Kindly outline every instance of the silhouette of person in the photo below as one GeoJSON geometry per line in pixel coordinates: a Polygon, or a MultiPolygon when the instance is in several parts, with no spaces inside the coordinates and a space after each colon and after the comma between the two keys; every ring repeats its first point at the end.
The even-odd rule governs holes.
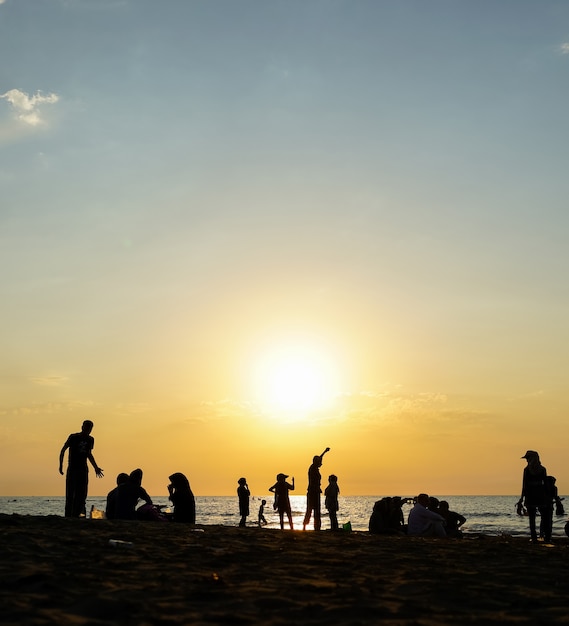
{"type": "Polygon", "coordinates": [[[275,494],[275,502],[274,507],[277,511],[279,515],[281,531],[284,529],[284,514],[286,513],[291,530],[293,530],[292,512],[290,503],[289,492],[295,489],[295,481],[293,476],[292,479],[292,484],[286,482],[287,475],[283,473],[279,473],[276,478],[277,482],[268,490],[275,494]]]}
{"type": "Polygon", "coordinates": [[[148,505],[153,505],[152,500],[146,491],[141,485],[143,473],[141,469],[136,469],[131,472],[127,481],[117,486],[116,497],[116,519],[129,520],[136,519],[136,506],[141,499],[148,505]]]}
{"type": "Polygon", "coordinates": [[[538,509],[541,516],[540,529],[543,533],[543,537],[546,542],[551,541],[552,523],[552,506],[547,504],[552,500],[548,497],[547,483],[547,472],[545,467],[541,463],[538,452],[529,449],[521,458],[526,459],[527,464],[523,471],[522,490],[518,505],[525,505],[528,514],[531,543],[537,543],[536,517],[538,509]]]}
{"type": "Polygon", "coordinates": [[[313,457],[313,461],[308,471],[307,505],[303,523],[303,530],[306,530],[306,527],[310,521],[312,512],[314,513],[314,530],[320,530],[321,526],[321,475],[319,469],[322,465],[323,457],[330,449],[328,446],[321,455],[317,455],[313,457]]]}
{"type": "Polygon", "coordinates": [[[248,487],[246,478],[243,477],[238,480],[238,485],[237,492],[239,504],[239,511],[241,518],[239,523],[239,527],[246,527],[246,520],[250,512],[249,508],[249,504],[250,492],[248,487]]]}
{"type": "Polygon", "coordinates": [[[105,514],[107,519],[116,519],[116,500],[117,496],[118,486],[127,482],[130,476],[126,473],[119,473],[116,480],[117,486],[108,493],[106,503],[106,509],[105,514]]]}
{"type": "Polygon", "coordinates": [[[557,516],[561,516],[565,514],[564,507],[562,503],[563,498],[559,497],[558,493],[558,489],[556,485],[556,478],[552,476],[547,476],[547,484],[548,490],[553,501],[555,505],[555,513],[557,516]]]}
{"type": "Polygon", "coordinates": [[[175,522],[179,522],[195,524],[196,518],[196,511],[195,498],[190,486],[189,480],[183,473],[177,472],[169,476],[170,483],[167,487],[169,494],[169,498],[174,507],[172,519],[175,522]]]}
{"type": "Polygon", "coordinates": [[[93,428],[93,421],[85,420],[82,425],[81,432],[70,434],[60,451],[59,460],[59,473],[63,475],[63,463],[65,451],[69,449],[68,458],[68,465],[66,475],[66,484],[65,517],[75,517],[86,516],[86,501],[88,490],[88,469],[87,460],[91,463],[98,478],[103,477],[103,471],[97,464],[92,453],[94,446],[94,439],[90,434],[93,428]]]}
{"type": "Polygon", "coordinates": [[[466,522],[466,518],[462,515],[454,511],[449,510],[449,503],[443,499],[439,504],[437,512],[445,519],[445,529],[448,537],[458,538],[462,537],[462,532],[460,529],[462,525],[466,522]]]}
{"type": "Polygon", "coordinates": [[[372,514],[369,521],[368,527],[370,534],[404,534],[405,530],[402,507],[404,500],[400,497],[384,497],[374,504],[372,514]]]}
{"type": "Polygon", "coordinates": [[[325,497],[325,507],[328,511],[331,525],[331,530],[335,531],[339,528],[338,524],[337,513],[339,509],[339,504],[338,500],[340,491],[337,481],[338,480],[336,475],[333,474],[329,476],[329,483],[325,489],[324,493],[325,497]]]}
{"type": "Polygon", "coordinates": [[[429,510],[434,512],[439,513],[439,501],[436,497],[432,496],[429,496],[428,507],[429,510]]]}
{"type": "Polygon", "coordinates": [[[259,508],[258,515],[258,523],[259,527],[260,527],[267,524],[268,523],[264,515],[264,508],[266,504],[266,501],[267,500],[263,499],[259,508]]]}
{"type": "Polygon", "coordinates": [[[417,496],[415,505],[408,514],[408,534],[411,536],[434,537],[446,537],[446,532],[444,526],[444,518],[437,513],[428,509],[429,495],[422,493],[417,496]]]}

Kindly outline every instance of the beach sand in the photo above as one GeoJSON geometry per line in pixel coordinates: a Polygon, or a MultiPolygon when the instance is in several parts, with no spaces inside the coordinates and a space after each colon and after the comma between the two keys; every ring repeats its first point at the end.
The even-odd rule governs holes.
{"type": "Polygon", "coordinates": [[[517,624],[569,624],[569,541],[558,539],[552,547],[530,544],[526,538],[472,537],[456,540],[377,536],[362,532],[286,531],[218,526],[199,526],[154,522],[132,522],[0,515],[0,621],[4,624],[96,625],[101,624],[165,625],[258,624],[361,624],[440,625],[512,623],[517,624]],[[133,542],[131,547],[112,547],[109,539],[133,542]]]}

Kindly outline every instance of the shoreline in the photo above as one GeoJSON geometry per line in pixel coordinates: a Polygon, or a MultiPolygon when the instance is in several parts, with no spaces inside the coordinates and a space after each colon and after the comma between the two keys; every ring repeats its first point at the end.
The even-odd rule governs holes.
{"type": "Polygon", "coordinates": [[[438,625],[512,623],[566,623],[566,599],[569,595],[569,539],[557,537],[551,546],[529,544],[529,538],[481,535],[455,539],[426,539],[402,536],[372,535],[365,531],[343,532],[239,528],[231,526],[173,524],[153,522],[72,519],[56,516],[28,516],[0,514],[0,573],[3,623],[10,624],[293,624],[359,624],[372,623],[438,625]],[[131,542],[133,546],[109,545],[111,539],[131,542]]]}

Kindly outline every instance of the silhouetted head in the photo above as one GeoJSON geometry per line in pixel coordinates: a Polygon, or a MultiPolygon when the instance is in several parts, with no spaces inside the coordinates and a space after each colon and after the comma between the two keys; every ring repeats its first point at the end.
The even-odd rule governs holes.
{"type": "Polygon", "coordinates": [[[439,500],[435,497],[429,497],[428,500],[428,508],[432,510],[436,510],[439,506],[439,500]]]}
{"type": "Polygon", "coordinates": [[[261,504],[264,505],[266,504],[266,500],[263,499],[261,504]]]}
{"type": "Polygon", "coordinates": [[[289,476],[283,473],[278,473],[276,477],[277,481],[284,481],[289,476]]]}
{"type": "Polygon", "coordinates": [[[137,468],[130,473],[129,478],[129,482],[134,485],[141,486],[143,474],[143,472],[141,469],[137,468]]]}
{"type": "Polygon", "coordinates": [[[322,465],[322,457],[318,455],[315,455],[313,458],[313,464],[319,467],[322,465]]]}
{"type": "Polygon", "coordinates": [[[123,484],[129,481],[129,475],[126,473],[122,472],[117,475],[117,480],[116,478],[117,485],[123,484]]]}
{"type": "Polygon", "coordinates": [[[92,430],[94,425],[92,421],[90,420],[85,420],[82,425],[81,431],[85,434],[90,434],[92,430]]]}
{"type": "Polygon", "coordinates": [[[171,483],[176,489],[190,489],[189,481],[183,473],[177,472],[168,477],[171,483]]]}
{"type": "Polygon", "coordinates": [[[333,474],[329,476],[329,482],[336,483],[338,479],[336,475],[333,474]]]}
{"type": "Polygon", "coordinates": [[[416,501],[423,506],[427,507],[429,503],[429,496],[426,494],[422,493],[417,496],[416,501]]]}
{"type": "Polygon", "coordinates": [[[439,510],[446,513],[449,509],[449,505],[448,502],[443,500],[444,501],[440,501],[439,506],[439,510]]]}
{"type": "Polygon", "coordinates": [[[246,478],[242,477],[238,479],[238,484],[244,486],[242,485],[246,485],[247,481],[246,478]]]}
{"type": "Polygon", "coordinates": [[[525,459],[529,461],[535,459],[535,458],[539,459],[539,453],[533,450],[528,450],[521,458],[525,459]]]}

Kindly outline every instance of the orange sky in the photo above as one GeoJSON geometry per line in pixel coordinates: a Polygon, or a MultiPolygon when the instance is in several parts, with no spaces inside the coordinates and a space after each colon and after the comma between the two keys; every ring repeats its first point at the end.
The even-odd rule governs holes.
{"type": "Polygon", "coordinates": [[[167,476],[178,470],[188,475],[196,495],[234,495],[238,477],[247,476],[253,495],[265,493],[279,471],[295,476],[302,494],[311,457],[330,445],[322,473],[337,473],[342,493],[367,495],[518,494],[526,449],[537,449],[562,493],[569,491],[569,470],[566,463],[569,351],[567,116],[569,57],[569,4],[554,2],[465,3],[367,0],[352,2],[168,2],[168,11],[154,2],[12,2],[0,2],[0,58],[6,58],[0,96],[0,249],[2,308],[0,383],[0,495],[63,495],[65,481],[57,472],[59,449],[86,417],[94,420],[95,457],[105,472],[104,480],[91,479],[91,495],[106,495],[120,472],[142,467],[150,494],[166,494],[167,476]]]}

